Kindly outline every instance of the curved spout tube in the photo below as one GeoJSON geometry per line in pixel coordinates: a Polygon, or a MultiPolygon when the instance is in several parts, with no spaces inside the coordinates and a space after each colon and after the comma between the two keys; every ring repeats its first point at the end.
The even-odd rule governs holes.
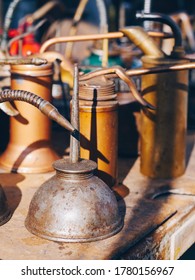
{"type": "Polygon", "coordinates": [[[77,138],[79,134],[77,130],[72,126],[70,122],[61,115],[58,111],[51,103],[32,93],[27,91],[19,90],[5,90],[0,92],[0,103],[7,101],[12,101],[16,100],[26,102],[36,107],[44,114],[52,120],[56,121],[57,123],[66,129],[70,131],[72,136],[77,138]]]}
{"type": "Polygon", "coordinates": [[[142,50],[145,55],[151,55],[157,57],[163,57],[165,56],[163,52],[161,51],[152,38],[150,38],[146,31],[142,28],[138,26],[135,26],[124,29],[122,29],[121,32],[123,32],[138,48],[142,50]]]}
{"type": "Polygon", "coordinates": [[[85,41],[95,40],[106,39],[110,39],[121,38],[125,35],[121,32],[114,32],[110,33],[96,34],[85,35],[69,36],[53,38],[49,39],[43,43],[40,49],[40,53],[42,53],[46,51],[49,47],[55,44],[60,43],[74,42],[85,41]]]}
{"type": "MultiPolygon", "coordinates": [[[[151,74],[169,72],[186,70],[190,70],[195,69],[195,62],[190,62],[188,63],[180,64],[178,65],[166,66],[147,68],[142,68],[132,69],[128,70],[125,72],[127,76],[131,77],[136,76],[151,74]]],[[[101,75],[105,75],[109,78],[115,78],[117,77],[116,73],[111,72],[111,70],[109,73],[108,69],[100,69],[86,74],[81,76],[80,77],[80,81],[83,81],[91,79],[96,77],[97,75],[96,73],[98,70],[99,74],[98,74],[99,76],[101,71],[101,75]]]]}
{"type": "Polygon", "coordinates": [[[155,110],[155,107],[143,99],[143,98],[139,93],[133,81],[130,77],[128,77],[125,71],[122,67],[118,66],[119,67],[113,67],[105,69],[99,70],[94,71],[88,74],[86,74],[80,77],[80,81],[84,81],[98,76],[109,74],[115,74],[122,80],[127,84],[136,100],[143,106],[153,110],[155,110]]]}
{"type": "Polygon", "coordinates": [[[137,13],[136,14],[136,18],[141,20],[154,21],[166,24],[170,27],[173,33],[175,41],[175,47],[181,47],[182,45],[182,38],[180,30],[178,26],[174,21],[173,19],[166,15],[158,13],[153,13],[147,14],[139,12],[137,13]]]}
{"type": "MultiPolygon", "coordinates": [[[[123,32],[112,32],[100,34],[81,35],[73,36],[69,36],[53,38],[49,39],[43,43],[40,49],[40,53],[42,53],[44,52],[51,46],[58,43],[74,42],[85,41],[95,40],[108,39],[114,39],[121,38],[125,36],[125,34],[123,33],[125,29],[124,28],[123,32]]],[[[165,38],[171,38],[173,37],[169,35],[171,34],[166,34],[162,32],[149,31],[148,34],[148,35],[152,37],[165,38]]],[[[161,54],[162,56],[162,51],[161,54]]]]}

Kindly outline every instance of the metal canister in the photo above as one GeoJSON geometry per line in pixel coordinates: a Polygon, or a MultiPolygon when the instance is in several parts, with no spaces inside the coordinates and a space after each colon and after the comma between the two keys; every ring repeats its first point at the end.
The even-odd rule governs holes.
{"type": "Polygon", "coordinates": [[[81,140],[80,138],[81,150],[80,152],[81,158],[90,159],[96,162],[98,167],[97,170],[97,176],[103,180],[110,187],[114,186],[117,182],[118,168],[117,169],[118,151],[118,104],[114,90],[114,82],[105,78],[106,77],[102,76],[85,81],[79,83],[79,106],[80,126],[81,140]]]}
{"type": "Polygon", "coordinates": [[[123,227],[123,221],[119,213],[116,199],[114,194],[108,186],[101,180],[93,174],[96,167],[96,163],[89,160],[81,160],[73,164],[69,159],[62,159],[53,163],[57,173],[44,183],[37,191],[33,197],[31,202],[25,224],[28,230],[34,234],[47,239],[62,242],[87,242],[105,239],[117,233],[123,227]]]}
{"type": "MultiPolygon", "coordinates": [[[[36,108],[23,102],[16,101],[15,104],[20,113],[18,116],[10,118],[10,137],[8,145],[6,149],[0,158],[0,163],[1,167],[13,172],[36,173],[48,172],[53,170],[52,165],[53,161],[59,158],[55,152],[51,147],[51,121],[36,108]]],[[[36,66],[34,65],[11,65],[11,88],[14,90],[22,90],[29,91],[38,95],[47,101],[51,101],[52,96],[51,93],[53,69],[52,64],[48,64],[36,66]]]]}
{"type": "MultiPolygon", "coordinates": [[[[156,110],[144,109],[142,110],[141,119],[141,172],[145,175],[152,178],[174,178],[182,175],[185,171],[186,163],[185,165],[186,142],[187,116],[188,84],[188,70],[181,71],[169,72],[144,75],[142,78],[142,93],[145,99],[146,100],[156,107],[156,110]]],[[[142,59],[144,68],[149,68],[158,66],[166,66],[170,67],[177,64],[182,64],[187,61],[183,59],[159,58],[148,56],[144,56],[142,59]]]]}

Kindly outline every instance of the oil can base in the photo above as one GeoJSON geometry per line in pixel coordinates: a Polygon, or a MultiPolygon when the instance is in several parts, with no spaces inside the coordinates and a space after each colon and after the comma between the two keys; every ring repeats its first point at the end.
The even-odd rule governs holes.
{"type": "Polygon", "coordinates": [[[89,242],[107,238],[115,234],[121,230],[123,226],[123,221],[120,215],[116,198],[114,194],[108,186],[100,179],[92,174],[96,167],[96,163],[89,160],[82,160],[77,163],[72,163],[68,160],[63,159],[55,162],[53,167],[57,170],[56,174],[43,184],[34,195],[31,201],[27,217],[25,223],[26,228],[32,233],[38,236],[51,240],[61,242],[89,242]]]}
{"type": "Polygon", "coordinates": [[[44,140],[41,144],[41,140],[39,143],[33,143],[30,145],[26,147],[20,146],[8,145],[7,149],[6,150],[0,157],[0,167],[4,170],[8,172],[19,173],[43,173],[53,171],[52,163],[56,160],[60,158],[59,157],[52,148],[49,147],[44,145],[44,140]]]}

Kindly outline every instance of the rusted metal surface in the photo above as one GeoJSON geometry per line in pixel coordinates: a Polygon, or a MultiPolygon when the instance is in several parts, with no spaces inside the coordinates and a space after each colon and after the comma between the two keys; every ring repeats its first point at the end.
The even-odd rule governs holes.
{"type": "Polygon", "coordinates": [[[107,185],[97,177],[92,174],[96,168],[96,163],[88,160],[82,160],[72,164],[69,160],[62,159],[54,163],[54,167],[57,172],[53,177],[42,185],[35,194],[30,204],[28,215],[25,224],[28,230],[38,236],[51,240],[62,242],[87,242],[99,240],[107,238],[117,233],[122,228],[123,224],[122,218],[119,215],[117,202],[115,196],[107,185]]]}
{"type": "MultiPolygon", "coordinates": [[[[71,116],[71,122],[74,127],[78,132],[78,134],[80,129],[79,120],[79,96],[79,73],[78,66],[76,63],[74,66],[74,82],[72,99],[71,116]]],[[[70,141],[70,161],[73,163],[75,163],[79,161],[80,157],[80,139],[75,139],[75,138],[71,136],[70,141]]]]}
{"type": "Polygon", "coordinates": [[[12,201],[12,205],[15,204],[13,217],[9,222],[0,227],[0,235],[1,239],[6,246],[2,246],[0,249],[0,257],[3,259],[108,259],[117,258],[127,251],[127,249],[158,227],[166,220],[175,213],[175,209],[172,208],[166,203],[159,204],[152,200],[142,200],[142,207],[138,207],[136,206],[139,199],[137,195],[126,194],[125,197],[118,200],[121,216],[124,220],[124,227],[119,233],[105,240],[101,240],[88,243],[60,243],[46,240],[35,236],[31,234],[25,229],[24,224],[27,212],[28,206],[32,196],[40,185],[40,183],[45,181],[51,177],[53,173],[48,174],[31,174],[23,176],[19,174],[11,174],[9,178],[5,174],[0,174],[0,179],[6,191],[9,203],[12,201]],[[5,234],[9,231],[9,235],[5,234]]]}

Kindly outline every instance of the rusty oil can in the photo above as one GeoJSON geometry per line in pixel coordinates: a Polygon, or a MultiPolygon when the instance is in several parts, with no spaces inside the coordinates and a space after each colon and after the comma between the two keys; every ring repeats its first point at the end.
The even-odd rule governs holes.
{"type": "MultiPolygon", "coordinates": [[[[48,180],[36,191],[30,204],[28,214],[25,223],[26,227],[31,233],[50,240],[61,242],[89,242],[104,239],[113,235],[120,231],[123,226],[123,220],[120,215],[116,197],[112,191],[101,179],[93,174],[98,165],[93,161],[80,158],[80,143],[79,138],[71,137],[70,142],[70,157],[55,161],[53,165],[57,173],[48,180]]],[[[77,129],[79,129],[79,110],[78,90],[79,86],[78,77],[78,68],[75,64],[74,87],[71,112],[71,123],[77,129]]],[[[79,130],[77,131],[79,136],[79,130]]]]}

